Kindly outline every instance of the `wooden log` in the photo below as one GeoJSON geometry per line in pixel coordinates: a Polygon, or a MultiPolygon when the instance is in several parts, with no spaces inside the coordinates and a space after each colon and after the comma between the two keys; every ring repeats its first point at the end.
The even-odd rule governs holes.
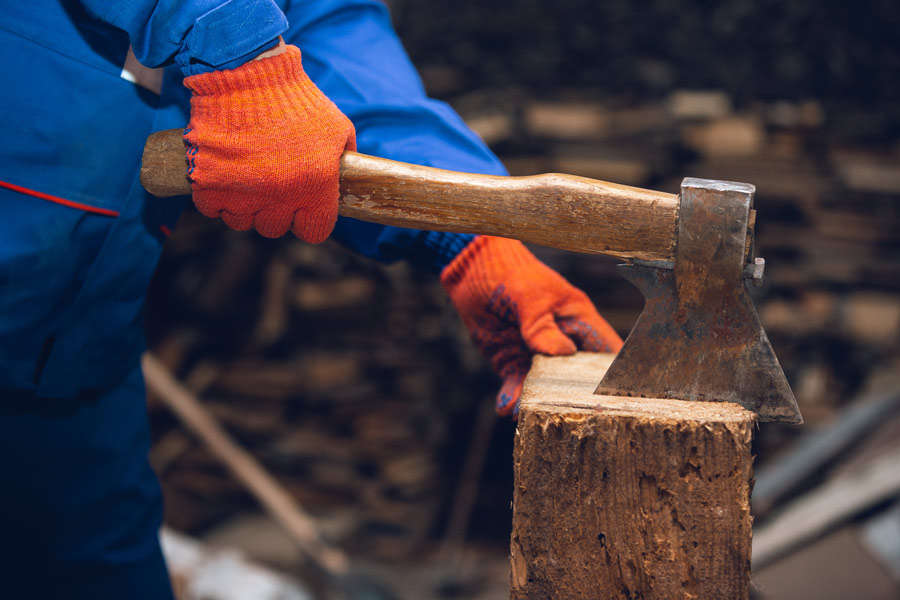
{"type": "Polygon", "coordinates": [[[581,140],[599,136],[609,130],[610,120],[609,111],[594,102],[534,102],[525,108],[524,115],[525,125],[531,134],[537,137],[581,140]]]}
{"type": "Polygon", "coordinates": [[[611,361],[611,355],[579,354],[569,357],[536,357],[522,396],[514,456],[515,483],[511,548],[511,600],[627,598],[657,599],[749,598],[751,537],[750,495],[752,472],[751,440],[757,416],[736,404],[596,396],[592,392],[611,361]]]}

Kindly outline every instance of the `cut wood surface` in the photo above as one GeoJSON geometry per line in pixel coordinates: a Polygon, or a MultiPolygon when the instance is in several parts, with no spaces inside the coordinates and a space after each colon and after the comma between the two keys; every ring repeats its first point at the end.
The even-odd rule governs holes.
{"type": "Polygon", "coordinates": [[[752,473],[751,441],[757,417],[737,404],[595,396],[593,391],[611,361],[611,355],[581,354],[569,357],[536,357],[522,396],[514,456],[515,481],[513,527],[511,539],[511,599],[518,600],[625,598],[654,599],[747,598],[749,594],[751,538],[750,494],[752,473]]]}

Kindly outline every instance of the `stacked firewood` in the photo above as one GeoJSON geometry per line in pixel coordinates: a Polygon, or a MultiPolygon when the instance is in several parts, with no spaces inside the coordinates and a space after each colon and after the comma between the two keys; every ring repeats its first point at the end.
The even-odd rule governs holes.
{"type": "MultiPolygon", "coordinates": [[[[378,555],[402,555],[432,532],[459,462],[445,460],[453,438],[467,436],[471,426],[465,424],[475,406],[491,400],[480,394],[492,377],[468,342],[434,275],[414,272],[407,264],[382,266],[356,256],[331,242],[316,247],[293,240],[274,241],[231,231],[188,210],[166,249],[149,302],[150,349],[197,395],[239,443],[256,456],[305,508],[331,522],[333,536],[348,544],[359,544],[378,555]]],[[[150,395],[155,441],[151,458],[165,489],[168,522],[182,531],[198,532],[254,505],[252,499],[205,448],[150,395]]]]}

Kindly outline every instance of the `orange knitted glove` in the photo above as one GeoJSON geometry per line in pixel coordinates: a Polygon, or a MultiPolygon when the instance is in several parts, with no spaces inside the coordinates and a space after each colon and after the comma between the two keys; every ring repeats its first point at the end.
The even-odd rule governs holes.
{"type": "Polygon", "coordinates": [[[442,272],[441,281],[470,332],[473,341],[503,380],[497,399],[497,412],[501,415],[516,415],[523,382],[530,367],[533,353],[564,355],[573,354],[576,350],[614,352],[621,348],[622,340],[607,322],[600,316],[587,296],[569,283],[555,271],[541,262],[520,242],[502,238],[478,236],[442,272]]]}
{"type": "Polygon", "coordinates": [[[280,237],[289,230],[304,241],[319,244],[329,236],[336,222],[338,210],[340,157],[345,150],[355,150],[355,131],[349,119],[313,84],[302,68],[300,50],[289,45],[284,53],[249,62],[235,69],[209,72],[188,77],[183,82],[192,92],[190,121],[185,135],[194,202],[201,213],[210,217],[221,217],[228,226],[237,230],[255,229],[264,237],[280,237]]]}

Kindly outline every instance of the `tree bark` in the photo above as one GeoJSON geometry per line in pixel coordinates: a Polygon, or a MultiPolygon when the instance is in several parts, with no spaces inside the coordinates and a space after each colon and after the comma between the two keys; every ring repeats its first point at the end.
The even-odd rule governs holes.
{"type": "Polygon", "coordinates": [[[610,363],[612,355],[582,354],[569,357],[537,357],[523,391],[514,454],[515,483],[511,553],[511,596],[512,600],[689,599],[727,598],[731,600],[749,597],[751,538],[750,494],[752,483],[751,443],[757,416],[737,404],[597,396],[592,392],[610,363]]]}

